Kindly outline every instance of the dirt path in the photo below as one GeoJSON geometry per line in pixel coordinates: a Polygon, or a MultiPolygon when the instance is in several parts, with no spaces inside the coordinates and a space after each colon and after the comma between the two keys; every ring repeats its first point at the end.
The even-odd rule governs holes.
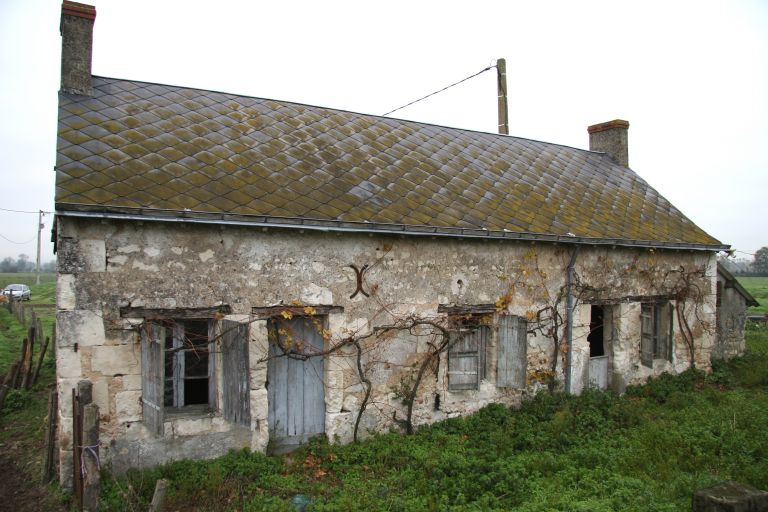
{"type": "Polygon", "coordinates": [[[3,445],[0,449],[0,512],[35,512],[40,511],[63,512],[68,509],[55,503],[51,497],[47,488],[40,486],[38,482],[31,479],[23,469],[17,464],[12,456],[16,450],[3,445]]]}

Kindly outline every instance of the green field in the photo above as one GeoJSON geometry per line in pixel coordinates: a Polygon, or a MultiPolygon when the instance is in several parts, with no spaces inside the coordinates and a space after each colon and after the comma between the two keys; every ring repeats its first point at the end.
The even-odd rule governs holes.
{"type": "Polygon", "coordinates": [[[739,282],[761,305],[757,307],[750,307],[748,310],[748,314],[768,314],[768,277],[737,277],[739,282]]]}
{"type": "MultiPolygon", "coordinates": [[[[9,284],[25,284],[32,288],[33,296],[34,298],[36,283],[36,273],[32,272],[22,272],[18,273],[0,273],[0,288],[3,288],[9,284]]],[[[40,279],[41,285],[39,286],[54,284],[55,289],[56,273],[40,273],[40,279]]]]}

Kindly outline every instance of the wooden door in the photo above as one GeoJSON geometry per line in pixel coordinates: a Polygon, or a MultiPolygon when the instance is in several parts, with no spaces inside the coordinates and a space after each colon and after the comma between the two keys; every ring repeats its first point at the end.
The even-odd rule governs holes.
{"type": "Polygon", "coordinates": [[[270,339],[267,388],[268,386],[270,449],[273,453],[285,452],[315,436],[324,432],[325,422],[325,412],[323,370],[323,356],[308,357],[323,351],[322,325],[317,317],[295,317],[291,319],[276,319],[270,322],[270,339]]]}
{"type": "Polygon", "coordinates": [[[592,387],[603,390],[608,388],[608,355],[592,357],[589,360],[589,385],[592,387]]]}

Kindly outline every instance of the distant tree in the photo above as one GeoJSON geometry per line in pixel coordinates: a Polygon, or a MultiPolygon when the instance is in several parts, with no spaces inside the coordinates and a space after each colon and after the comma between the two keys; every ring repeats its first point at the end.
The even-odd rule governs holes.
{"type": "Polygon", "coordinates": [[[7,257],[0,262],[0,272],[16,273],[21,272],[33,272],[36,268],[36,263],[30,260],[28,255],[24,254],[20,254],[15,260],[11,257],[7,257]]]}
{"type": "Polygon", "coordinates": [[[768,275],[768,247],[761,247],[755,254],[753,266],[753,269],[756,273],[768,275]]]}
{"type": "Polygon", "coordinates": [[[0,272],[16,272],[16,261],[10,257],[7,257],[0,262],[0,272]]]}
{"type": "Polygon", "coordinates": [[[41,264],[41,272],[56,272],[56,260],[51,260],[41,264]]]}
{"type": "Polygon", "coordinates": [[[20,254],[17,258],[17,268],[16,272],[27,272],[35,270],[35,264],[29,260],[29,256],[25,254],[20,254]]]}

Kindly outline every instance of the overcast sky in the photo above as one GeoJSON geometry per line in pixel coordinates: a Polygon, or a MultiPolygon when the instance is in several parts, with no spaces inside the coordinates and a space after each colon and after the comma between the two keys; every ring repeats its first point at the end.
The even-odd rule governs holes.
{"type": "MultiPolygon", "coordinates": [[[[629,165],[706,232],[748,254],[768,243],[768,0],[678,1],[535,1],[473,2],[390,0],[385,2],[287,1],[94,0],[98,12],[94,32],[93,71],[95,75],[201,88],[379,115],[482,70],[503,56],[507,62],[511,135],[583,148],[588,148],[587,125],[619,118],[629,120],[629,165]]],[[[3,210],[53,211],[57,92],[60,72],[59,0],[0,0],[0,209],[0,258],[26,253],[35,260],[37,215],[3,210]]],[[[400,118],[494,133],[497,124],[495,72],[487,72],[457,87],[393,115],[400,118]]],[[[49,215],[44,218],[42,261],[53,259],[49,215]]]]}

